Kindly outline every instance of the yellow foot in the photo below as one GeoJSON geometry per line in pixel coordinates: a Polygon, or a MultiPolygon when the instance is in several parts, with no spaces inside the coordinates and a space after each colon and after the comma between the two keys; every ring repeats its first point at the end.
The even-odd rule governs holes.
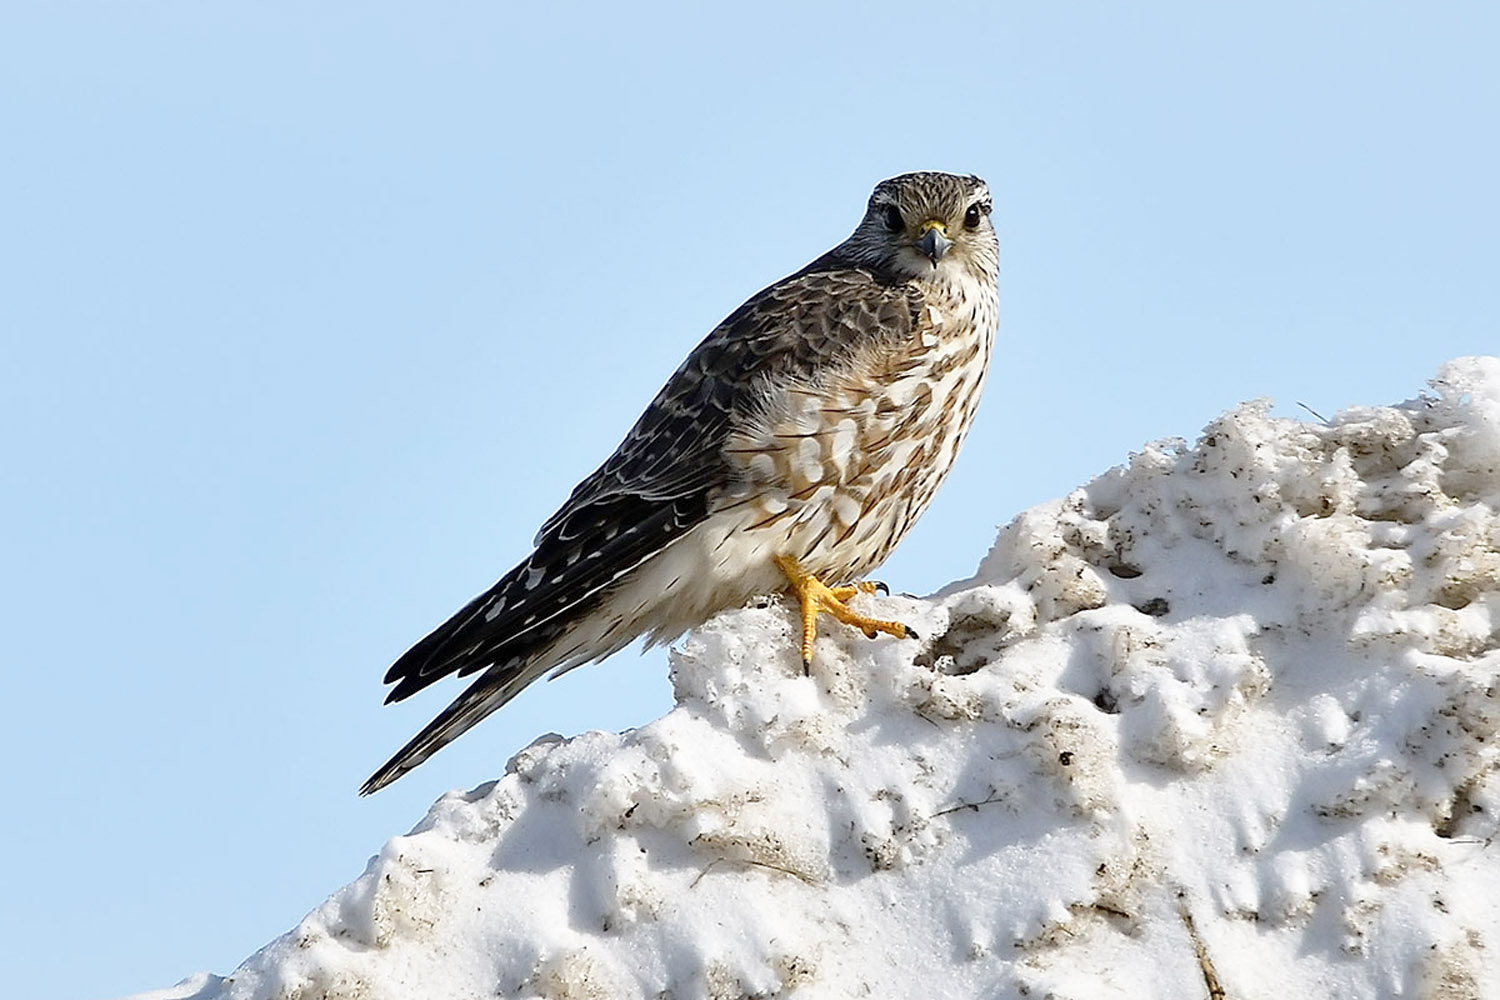
{"type": "Polygon", "coordinates": [[[917,634],[903,623],[867,617],[852,610],[844,603],[859,593],[874,594],[885,588],[883,584],[867,581],[830,588],[802,568],[793,558],[777,556],[774,561],[787,577],[801,605],[802,623],[801,653],[805,672],[810,668],[817,631],[817,614],[827,612],[843,623],[859,628],[872,640],[881,632],[900,638],[917,638],[917,634]]]}
{"type": "Polygon", "coordinates": [[[829,589],[834,598],[839,601],[847,601],[857,594],[873,594],[882,593],[889,595],[889,587],[882,582],[874,581],[860,581],[850,585],[830,587],[829,589]]]}

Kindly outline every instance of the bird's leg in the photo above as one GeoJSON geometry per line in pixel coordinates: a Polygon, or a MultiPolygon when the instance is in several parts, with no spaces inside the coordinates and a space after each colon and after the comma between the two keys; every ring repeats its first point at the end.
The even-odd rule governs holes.
{"type": "Polygon", "coordinates": [[[774,561],[787,577],[801,605],[802,627],[801,653],[805,672],[810,669],[817,630],[817,614],[827,612],[841,622],[861,629],[868,638],[875,638],[880,631],[899,638],[916,638],[916,633],[902,623],[867,617],[852,610],[845,602],[860,593],[876,593],[882,586],[877,583],[865,581],[846,586],[829,587],[801,567],[796,560],[789,557],[777,556],[774,561]]]}

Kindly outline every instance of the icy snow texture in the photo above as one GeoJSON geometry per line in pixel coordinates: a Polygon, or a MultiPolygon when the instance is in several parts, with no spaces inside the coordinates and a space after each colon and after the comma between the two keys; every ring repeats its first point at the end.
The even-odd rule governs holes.
{"type": "Polygon", "coordinates": [[[1065,499],[1026,512],[1004,529],[976,575],[932,599],[870,599],[868,607],[912,623],[924,641],[867,640],[851,630],[825,626],[812,677],[802,676],[789,610],[775,605],[720,615],[672,654],[678,707],[635,732],[544,739],[515,756],[502,780],[441,799],[412,834],[391,840],[362,876],[225,979],[203,975],[150,997],[295,998],[523,997],[556,1000],[904,996],[1108,998],[1299,997],[1500,997],[1500,792],[1496,738],[1500,706],[1500,358],[1451,362],[1433,383],[1435,394],[1393,407],[1349,410],[1325,426],[1273,418],[1253,403],[1213,421],[1195,447],[1157,443],[1065,499]]]}

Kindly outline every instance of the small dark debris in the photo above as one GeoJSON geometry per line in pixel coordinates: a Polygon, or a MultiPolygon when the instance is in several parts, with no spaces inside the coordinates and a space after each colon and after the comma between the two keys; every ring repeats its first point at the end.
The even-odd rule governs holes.
{"type": "Polygon", "coordinates": [[[1107,714],[1118,714],[1118,703],[1115,695],[1107,688],[1101,688],[1092,699],[1095,706],[1107,714]]]}
{"type": "Polygon", "coordinates": [[[1267,573],[1262,579],[1260,584],[1264,585],[1270,585],[1275,583],[1276,579],[1275,572],[1271,573],[1267,573]]]}
{"type": "Polygon", "coordinates": [[[973,673],[985,666],[998,650],[1000,644],[995,641],[996,635],[1003,627],[1004,622],[994,622],[976,617],[961,617],[951,622],[947,632],[932,637],[913,660],[918,665],[952,675],[964,675],[973,673]]]}
{"type": "Polygon", "coordinates": [[[1169,613],[1170,607],[1166,599],[1159,597],[1155,597],[1135,606],[1136,610],[1146,615],[1154,617],[1160,617],[1169,613]]]}
{"type": "Polygon", "coordinates": [[[1062,751],[1058,756],[1059,764],[1066,767],[1072,765],[1074,754],[1072,751],[1062,751]]]}
{"type": "Polygon", "coordinates": [[[1111,574],[1120,579],[1133,579],[1141,576],[1142,572],[1139,568],[1123,562],[1119,562],[1111,564],[1106,567],[1111,574]]]}

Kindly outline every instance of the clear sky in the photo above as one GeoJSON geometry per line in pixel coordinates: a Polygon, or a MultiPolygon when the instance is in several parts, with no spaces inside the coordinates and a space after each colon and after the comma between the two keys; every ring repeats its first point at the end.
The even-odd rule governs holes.
{"type": "Polygon", "coordinates": [[[537,734],[639,725],[669,708],[664,653],[626,653],[528,693],[388,791],[360,801],[358,783],[459,690],[457,684],[387,709],[379,677],[395,656],[525,554],[535,528],[609,451],[688,349],[745,297],[844,238],[877,180],[915,167],[975,172],[990,180],[1003,256],[1001,345],[975,431],[943,494],[881,574],[895,589],[925,593],[972,572],[1000,523],[1103,472],[1148,439],[1187,436],[1237,401],[1269,395],[1289,417],[1413,397],[1447,357],[1500,351],[1500,14],[1480,3],[714,5],[712,11],[622,4],[54,3],[0,7],[0,387],[3,673],[0,803],[7,885],[0,911],[0,983],[30,1000],[118,995],[233,966],[362,870],[364,861],[446,789],[482,783],[537,734]]]}

